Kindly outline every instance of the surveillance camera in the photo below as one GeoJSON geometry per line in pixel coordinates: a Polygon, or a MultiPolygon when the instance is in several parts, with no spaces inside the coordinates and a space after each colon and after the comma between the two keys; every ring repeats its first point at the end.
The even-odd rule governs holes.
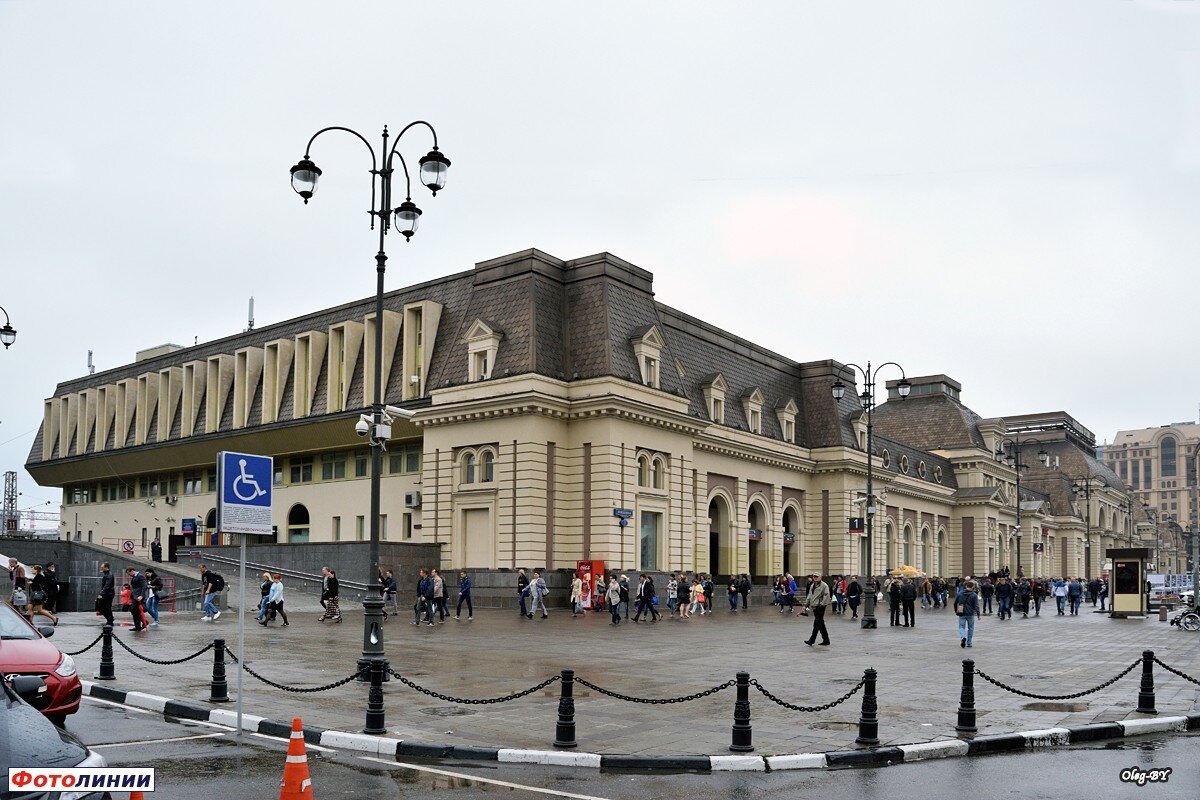
{"type": "Polygon", "coordinates": [[[368,422],[364,419],[360,418],[355,427],[355,431],[358,436],[367,436],[370,427],[368,422]]]}

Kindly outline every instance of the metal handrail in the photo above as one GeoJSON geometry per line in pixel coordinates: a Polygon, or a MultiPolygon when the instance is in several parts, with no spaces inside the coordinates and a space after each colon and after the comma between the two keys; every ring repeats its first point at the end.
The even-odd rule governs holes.
{"type": "MultiPolygon", "coordinates": [[[[323,575],[307,573],[281,568],[277,566],[247,561],[246,568],[258,571],[264,571],[279,572],[282,576],[292,579],[306,581],[319,584],[323,582],[323,575]]],[[[202,550],[189,550],[177,550],[177,556],[184,557],[201,558],[205,560],[233,566],[239,566],[239,560],[226,556],[208,553],[202,550]]],[[[364,593],[369,588],[376,591],[380,588],[376,584],[369,587],[364,583],[338,578],[340,587],[364,593]]]]}

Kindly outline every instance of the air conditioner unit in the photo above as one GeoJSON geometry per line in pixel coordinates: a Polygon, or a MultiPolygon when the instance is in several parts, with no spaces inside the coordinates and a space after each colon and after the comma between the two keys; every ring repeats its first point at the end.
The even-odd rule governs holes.
{"type": "Polygon", "coordinates": [[[165,497],[165,501],[168,505],[172,505],[172,506],[176,504],[178,500],[178,496],[172,496],[174,495],[165,497]]]}
{"type": "Polygon", "coordinates": [[[421,508],[421,496],[420,492],[406,492],[404,500],[406,508],[421,508]]]}

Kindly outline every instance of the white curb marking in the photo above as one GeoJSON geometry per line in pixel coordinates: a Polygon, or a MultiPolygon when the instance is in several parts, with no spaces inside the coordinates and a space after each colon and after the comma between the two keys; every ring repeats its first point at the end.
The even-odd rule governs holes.
{"type": "Polygon", "coordinates": [[[765,758],[767,764],[772,771],[779,770],[812,769],[824,769],[827,765],[827,760],[824,754],[801,754],[774,756],[765,758]]]}
{"type": "Polygon", "coordinates": [[[512,749],[499,749],[498,754],[498,761],[508,763],[528,763],[545,765],[601,768],[601,756],[597,754],[578,752],[569,752],[547,751],[512,749]]]}
{"type": "Polygon", "coordinates": [[[125,704],[158,712],[163,712],[169,699],[134,691],[126,692],[125,704]]]}
{"type": "Polygon", "coordinates": [[[1065,728],[1050,728],[1048,729],[1018,732],[1026,739],[1026,746],[1032,748],[1048,747],[1069,744],[1069,730],[1065,728]]]}
{"type": "Polygon", "coordinates": [[[1131,719],[1118,722],[1123,727],[1125,736],[1132,736],[1153,733],[1176,731],[1186,731],[1187,718],[1179,716],[1171,716],[1149,719],[1131,719]]]}
{"type": "Polygon", "coordinates": [[[955,740],[945,740],[908,745],[900,745],[899,748],[903,754],[905,763],[933,759],[963,756],[968,755],[969,747],[967,741],[955,740]]]}
{"type": "Polygon", "coordinates": [[[710,756],[711,767],[712,771],[766,771],[766,763],[761,756],[722,756],[710,756]]]}

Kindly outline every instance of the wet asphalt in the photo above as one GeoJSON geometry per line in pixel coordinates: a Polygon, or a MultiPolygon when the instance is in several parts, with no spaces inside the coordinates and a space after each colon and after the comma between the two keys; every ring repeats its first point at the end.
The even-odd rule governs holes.
{"type": "MultiPolygon", "coordinates": [[[[680,797],[713,797],[737,800],[762,797],[823,798],[836,791],[837,796],[896,797],[944,797],[1018,793],[1022,800],[1081,798],[1200,798],[1200,734],[1142,738],[1033,752],[941,760],[871,769],[758,773],[671,774],[618,774],[588,770],[473,762],[430,762],[411,760],[393,765],[307,746],[316,799],[359,798],[366,800],[474,798],[482,795],[535,798],[674,800],[680,797]],[[1168,782],[1138,786],[1121,781],[1123,769],[1172,769],[1168,782]]],[[[277,798],[287,742],[246,734],[240,742],[228,728],[189,721],[166,719],[157,714],[87,699],[80,712],[68,721],[68,729],[104,754],[111,766],[154,766],[160,789],[152,797],[177,800],[277,798]]]]}

